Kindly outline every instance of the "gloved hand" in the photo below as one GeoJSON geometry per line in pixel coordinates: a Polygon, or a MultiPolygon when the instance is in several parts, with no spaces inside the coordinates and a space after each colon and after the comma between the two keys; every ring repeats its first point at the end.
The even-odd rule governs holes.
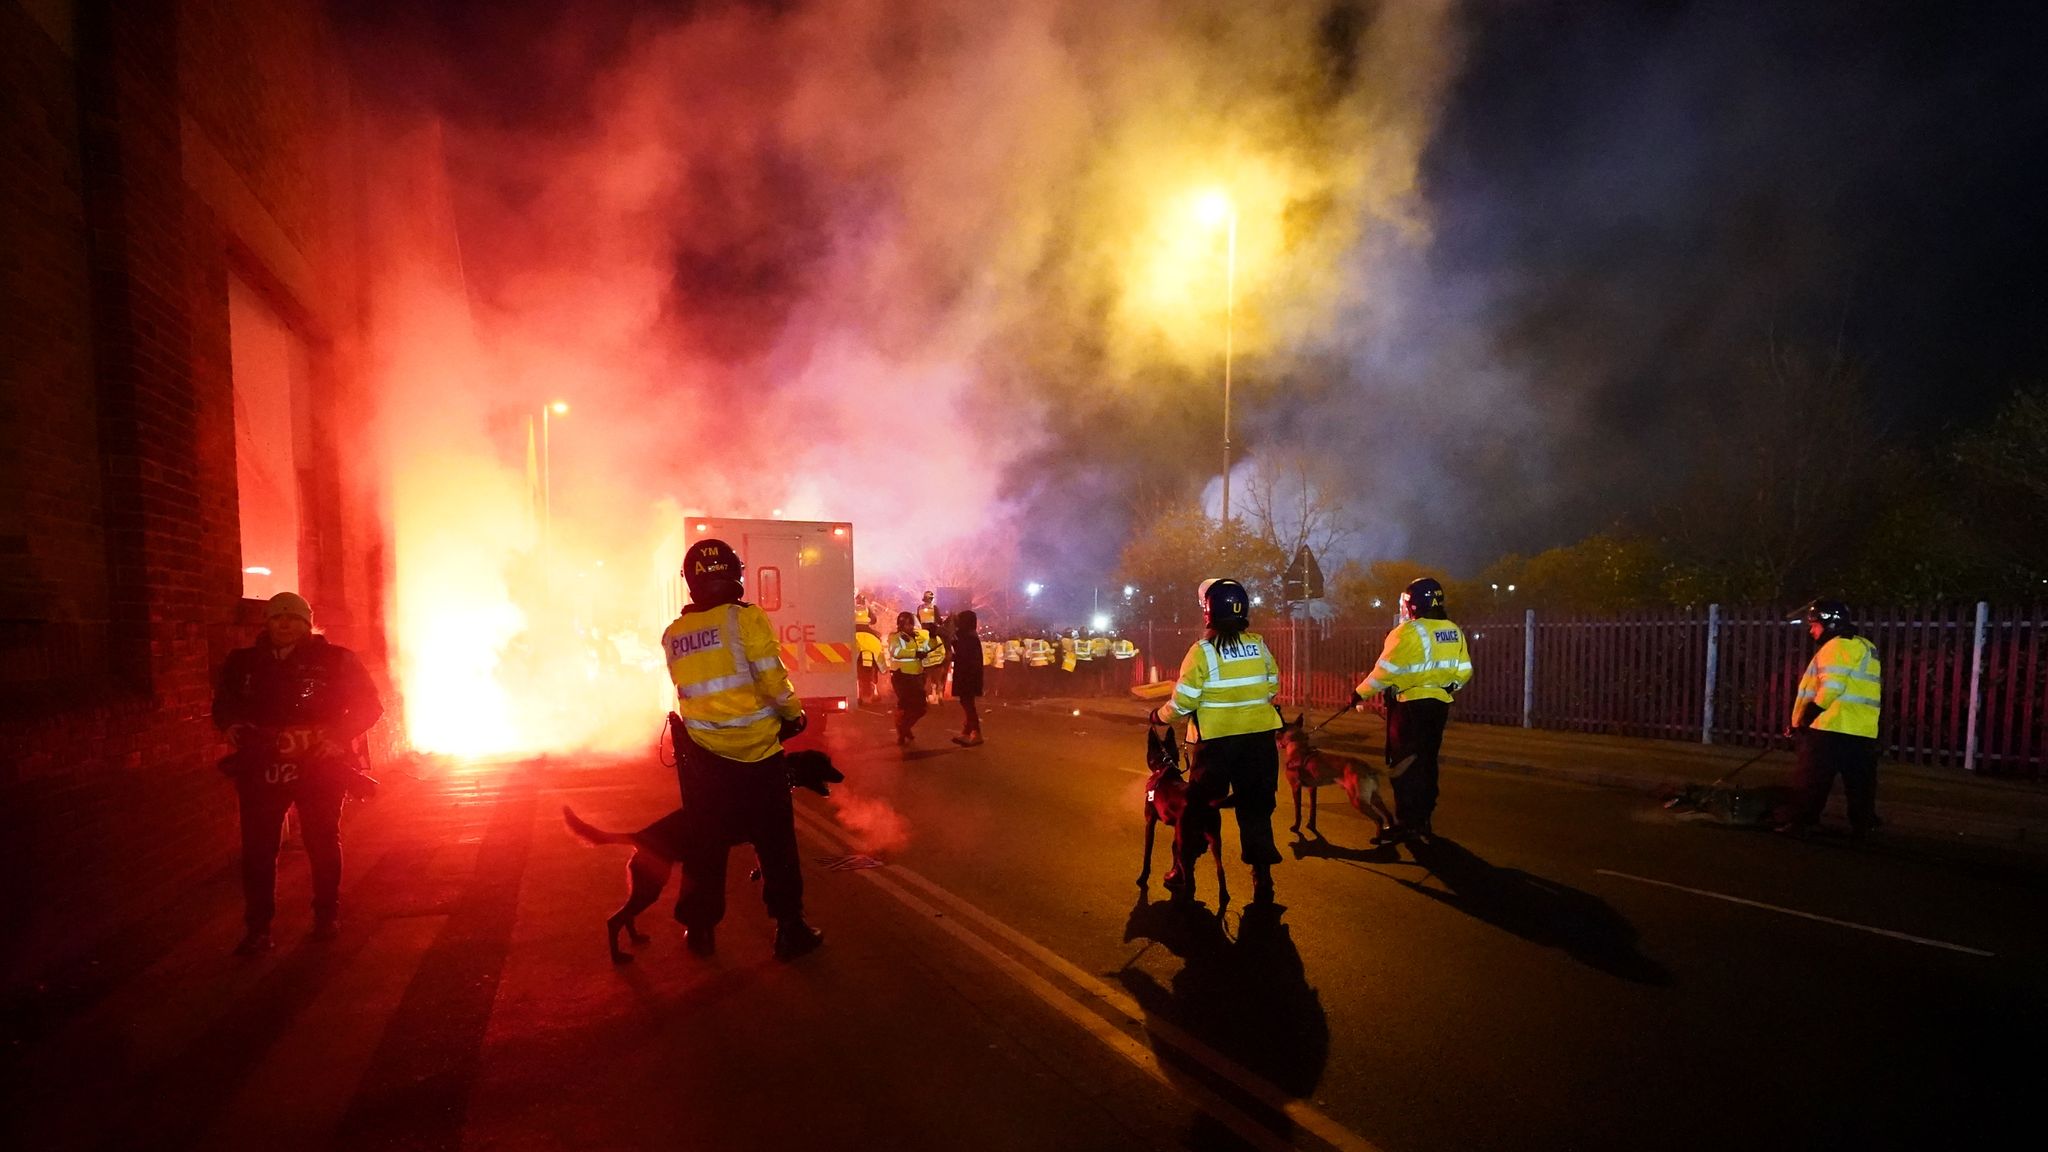
{"type": "Polygon", "coordinates": [[[1354,689],[1351,702],[1351,708],[1355,711],[1362,711],[1366,710],[1370,699],[1354,689]]]}
{"type": "Polygon", "coordinates": [[[807,727],[807,715],[800,713],[797,717],[782,720],[778,732],[778,740],[787,741],[802,733],[807,727]]]}
{"type": "Polygon", "coordinates": [[[1798,722],[1795,727],[1801,729],[1810,728],[1824,711],[1817,703],[1810,701],[1803,706],[1798,722]]]}

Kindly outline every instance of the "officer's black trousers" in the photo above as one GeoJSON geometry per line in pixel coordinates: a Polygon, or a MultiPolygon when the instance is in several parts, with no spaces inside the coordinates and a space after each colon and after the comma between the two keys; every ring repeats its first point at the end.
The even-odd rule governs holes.
{"type": "Polygon", "coordinates": [[[296,805],[312,877],[313,907],[317,918],[336,915],[342,868],[342,855],[339,824],[344,801],[345,775],[329,767],[307,766],[307,773],[282,784],[265,780],[265,769],[275,772],[277,765],[251,769],[237,780],[242,850],[241,868],[245,899],[245,923],[252,929],[267,929],[274,915],[276,868],[286,810],[296,805]]]}
{"type": "Polygon", "coordinates": [[[1391,780],[1397,823],[1410,828],[1429,824],[1438,800],[1439,756],[1449,711],[1448,702],[1429,699],[1394,702],[1387,716],[1387,761],[1390,767],[1411,756],[1413,761],[1406,771],[1391,780]]]}
{"type": "Polygon", "coordinates": [[[731,846],[751,842],[757,853],[762,874],[762,896],[769,914],[778,920],[802,917],[803,889],[787,770],[782,753],[754,763],[729,760],[692,746],[687,752],[688,766],[684,771],[686,836],[681,858],[682,885],[674,916],[687,927],[700,928],[717,924],[724,916],[727,864],[731,846]]]}
{"type": "Polygon", "coordinates": [[[1191,879],[1207,844],[1206,836],[1221,833],[1221,811],[1212,805],[1227,794],[1233,796],[1242,860],[1259,868],[1282,861],[1270,823],[1276,802],[1280,761],[1273,733],[1267,732],[1204,739],[1189,745],[1189,759],[1187,806],[1175,831],[1175,853],[1179,878],[1191,879]]]}
{"type": "Polygon", "coordinates": [[[899,737],[909,736],[915,724],[928,710],[924,675],[891,671],[891,681],[897,702],[896,726],[899,737]]]}
{"type": "Polygon", "coordinates": [[[1837,774],[1842,777],[1851,830],[1866,831],[1876,825],[1875,805],[1878,747],[1875,739],[1812,728],[1800,730],[1793,782],[1794,798],[1790,815],[1791,822],[1808,826],[1818,822],[1837,774]]]}

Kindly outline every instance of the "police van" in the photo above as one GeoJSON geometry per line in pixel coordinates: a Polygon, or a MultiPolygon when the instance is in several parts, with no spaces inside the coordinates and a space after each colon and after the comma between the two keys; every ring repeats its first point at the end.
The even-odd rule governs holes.
{"type": "MultiPolygon", "coordinates": [[[[685,521],[686,546],[708,538],[722,539],[736,551],[745,568],[745,600],[762,608],[775,627],[782,659],[810,719],[810,727],[798,744],[822,736],[832,713],[848,709],[857,698],[857,653],[854,637],[853,604],[854,599],[853,534],[851,523],[709,517],[696,517],[685,521]]],[[[671,614],[679,614],[688,597],[680,576],[671,590],[671,614]]]]}

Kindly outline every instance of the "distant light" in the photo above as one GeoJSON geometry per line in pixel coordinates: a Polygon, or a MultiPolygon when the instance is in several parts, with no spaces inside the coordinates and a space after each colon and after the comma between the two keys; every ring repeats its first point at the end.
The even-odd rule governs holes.
{"type": "Polygon", "coordinates": [[[780,508],[774,508],[771,513],[773,517],[778,518],[783,517],[783,510],[780,508]]]}
{"type": "Polygon", "coordinates": [[[1135,587],[1127,584],[1123,588],[1123,594],[1125,598],[1129,598],[1135,595],[1135,587]]]}
{"type": "Polygon", "coordinates": [[[1499,586],[1496,582],[1492,584],[1490,584],[1490,588],[1495,591],[1499,591],[1499,586]]]}
{"type": "Polygon", "coordinates": [[[846,529],[843,527],[835,527],[832,532],[836,536],[846,536],[846,529]]]}
{"type": "Polygon", "coordinates": [[[1024,590],[1028,596],[1034,597],[1042,591],[1042,585],[1037,582],[1030,582],[1025,585],[1024,590]]]}
{"type": "Polygon", "coordinates": [[[1258,606],[1262,605],[1262,597],[1255,595],[1252,599],[1252,606],[1258,606]]]}
{"type": "Polygon", "coordinates": [[[1071,714],[1071,715],[1078,718],[1082,714],[1080,709],[1074,709],[1071,714]]]}
{"type": "Polygon", "coordinates": [[[252,566],[243,568],[243,573],[257,575],[268,576],[273,574],[272,569],[262,566],[252,566]]]}
{"type": "Polygon", "coordinates": [[[696,526],[696,531],[702,532],[708,531],[708,525],[704,523],[698,523],[696,526]]]}
{"type": "Polygon", "coordinates": [[[1374,598],[1372,601],[1372,607],[1377,608],[1382,607],[1382,601],[1378,598],[1374,598]]]}
{"type": "Polygon", "coordinates": [[[1096,631],[1104,631],[1108,629],[1110,625],[1110,618],[1107,614],[1097,613],[1091,618],[1091,628],[1096,631]]]}
{"type": "Polygon", "coordinates": [[[1199,220],[1206,225],[1212,227],[1221,225],[1228,221],[1234,212],[1234,207],[1228,193],[1220,189],[1211,189],[1201,194],[1194,203],[1194,210],[1199,220]]]}
{"type": "Polygon", "coordinates": [[[842,698],[836,702],[836,708],[839,710],[847,710],[849,706],[848,701],[842,698]]]}
{"type": "Polygon", "coordinates": [[[566,415],[569,411],[569,406],[566,402],[560,401],[556,401],[549,405],[552,412],[557,415],[566,415]]]}
{"type": "Polygon", "coordinates": [[[1507,586],[1507,590],[1512,593],[1516,590],[1516,585],[1511,583],[1507,586]]]}

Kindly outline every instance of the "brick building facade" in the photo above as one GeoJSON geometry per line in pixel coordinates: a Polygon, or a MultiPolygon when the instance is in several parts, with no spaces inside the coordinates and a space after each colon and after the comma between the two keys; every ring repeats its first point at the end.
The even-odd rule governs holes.
{"type": "Polygon", "coordinates": [[[268,392],[290,406],[291,442],[279,486],[296,552],[275,562],[314,603],[321,630],[360,652],[382,682],[383,527],[375,492],[341,480],[337,461],[364,452],[372,405],[360,373],[359,164],[344,56],[317,0],[0,0],[0,81],[6,102],[0,212],[0,682],[0,979],[7,988],[81,955],[235,864],[233,792],[212,767],[219,750],[208,716],[211,679],[228,650],[253,636],[260,612],[251,590],[247,482],[250,461],[248,344],[266,334],[289,364],[268,392]]]}

